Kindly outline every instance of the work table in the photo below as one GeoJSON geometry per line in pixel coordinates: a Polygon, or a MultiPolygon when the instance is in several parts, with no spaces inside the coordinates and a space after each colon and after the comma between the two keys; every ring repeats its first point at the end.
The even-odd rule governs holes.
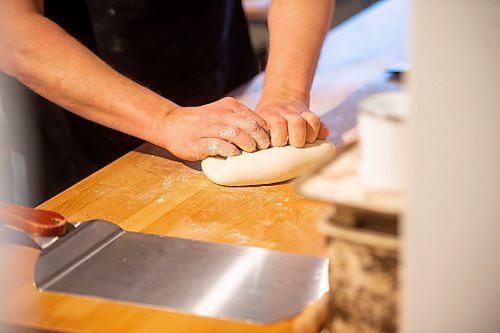
{"type": "MultiPolygon", "coordinates": [[[[126,230],[222,243],[258,247],[310,255],[324,255],[324,238],[316,228],[316,221],[330,212],[330,205],[301,197],[295,190],[292,182],[264,186],[242,187],[222,187],[210,182],[199,169],[199,163],[184,163],[158,147],[145,144],[42,204],[40,208],[58,211],[72,222],[102,219],[114,222],[126,230]]],[[[33,272],[38,252],[32,248],[0,243],[0,251],[12,260],[6,281],[6,287],[0,290],[0,296],[8,306],[0,312],[0,320],[10,325],[53,331],[152,332],[287,332],[290,328],[290,321],[263,326],[198,317],[168,310],[162,310],[121,303],[75,296],[38,292],[33,284],[33,272]]],[[[319,114],[332,132],[330,139],[338,145],[342,145],[342,133],[355,126],[355,103],[361,97],[382,86],[386,89],[398,89],[395,85],[382,79],[385,68],[405,58],[409,5],[407,1],[386,1],[376,5],[333,30],[326,39],[313,88],[311,109],[319,114]]],[[[262,84],[262,74],[232,94],[252,108],[256,104],[262,84]]]]}

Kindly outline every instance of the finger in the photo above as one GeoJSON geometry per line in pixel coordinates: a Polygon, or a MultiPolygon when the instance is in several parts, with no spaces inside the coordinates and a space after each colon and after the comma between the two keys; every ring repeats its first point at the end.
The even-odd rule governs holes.
{"type": "Polygon", "coordinates": [[[317,139],[319,140],[323,140],[327,139],[330,133],[329,129],[327,128],[325,124],[321,123],[321,127],[318,133],[317,139]]]}
{"type": "Polygon", "coordinates": [[[247,152],[256,152],[256,142],[249,134],[242,130],[238,127],[227,126],[223,124],[215,124],[205,129],[202,134],[204,138],[219,138],[231,143],[237,146],[243,150],[247,152]]]}
{"type": "Polygon", "coordinates": [[[194,148],[198,159],[200,160],[210,156],[220,155],[221,156],[228,157],[240,155],[241,153],[236,146],[228,142],[221,139],[215,138],[201,138],[196,144],[194,148]]]}
{"type": "Polygon", "coordinates": [[[287,112],[282,114],[287,121],[288,125],[287,124],[288,132],[288,140],[289,144],[295,147],[303,147],[305,143],[307,126],[305,119],[301,117],[300,113],[291,112],[287,112]]]}
{"type": "Polygon", "coordinates": [[[240,128],[253,138],[257,144],[258,149],[262,150],[263,149],[267,149],[270,145],[270,139],[268,133],[264,128],[260,126],[258,122],[250,117],[248,117],[243,113],[241,114],[233,114],[233,120],[235,125],[240,128]]]}
{"type": "Polygon", "coordinates": [[[234,106],[232,110],[234,113],[241,114],[252,119],[256,121],[260,127],[262,127],[265,131],[269,132],[268,124],[266,122],[263,118],[244,105],[243,103],[239,102],[236,104],[234,104],[234,106]]]}
{"type": "Polygon", "coordinates": [[[318,135],[319,131],[321,127],[321,124],[319,116],[311,112],[305,112],[300,114],[305,120],[306,122],[306,142],[309,143],[313,143],[316,139],[318,135]]]}
{"type": "Polygon", "coordinates": [[[271,145],[274,147],[281,147],[286,145],[288,140],[288,122],[284,117],[279,114],[270,114],[265,116],[264,115],[265,120],[269,126],[271,139],[271,145]]]}

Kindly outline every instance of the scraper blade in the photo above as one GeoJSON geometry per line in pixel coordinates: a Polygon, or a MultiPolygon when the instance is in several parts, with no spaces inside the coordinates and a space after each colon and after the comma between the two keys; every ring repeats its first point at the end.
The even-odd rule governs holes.
{"type": "Polygon", "coordinates": [[[35,277],[36,286],[43,291],[73,294],[131,303],[145,306],[165,308],[202,316],[258,323],[271,323],[289,318],[299,313],[308,304],[320,298],[328,290],[328,262],[326,258],[300,255],[258,248],[228,245],[125,231],[116,225],[105,221],[94,220],[81,223],[74,229],[43,250],[37,262],[35,277]]]}

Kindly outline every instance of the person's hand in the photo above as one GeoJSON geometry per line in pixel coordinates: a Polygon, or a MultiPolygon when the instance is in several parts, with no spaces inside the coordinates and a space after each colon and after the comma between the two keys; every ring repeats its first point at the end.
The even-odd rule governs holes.
{"type": "Polygon", "coordinates": [[[329,133],[328,129],[321,123],[319,116],[310,111],[306,103],[298,101],[277,100],[260,104],[255,112],[265,120],[270,130],[271,141],[271,145],[275,147],[285,146],[287,143],[296,147],[303,147],[305,143],[312,143],[318,139],[320,140],[328,138],[329,133]]]}
{"type": "Polygon", "coordinates": [[[160,126],[160,135],[164,148],[183,160],[200,160],[209,156],[218,155],[227,157],[241,154],[240,149],[247,152],[253,152],[259,149],[268,149],[270,142],[267,125],[264,120],[237,100],[228,97],[206,105],[195,107],[177,107],[170,110],[165,116],[163,122],[160,126]]]}

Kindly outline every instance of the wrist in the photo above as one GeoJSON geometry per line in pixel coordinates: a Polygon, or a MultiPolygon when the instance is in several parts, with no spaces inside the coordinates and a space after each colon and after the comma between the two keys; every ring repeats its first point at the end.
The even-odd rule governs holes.
{"type": "Polygon", "coordinates": [[[145,123],[143,139],[156,145],[165,148],[167,143],[166,136],[170,132],[171,124],[176,121],[172,115],[175,109],[179,108],[179,106],[167,99],[160,97],[160,100],[153,104],[151,112],[146,112],[145,123]]]}
{"type": "Polygon", "coordinates": [[[309,92],[302,89],[297,89],[288,87],[270,88],[264,87],[260,100],[258,104],[257,109],[264,107],[271,104],[292,103],[299,103],[309,107],[310,97],[309,92]]]}

